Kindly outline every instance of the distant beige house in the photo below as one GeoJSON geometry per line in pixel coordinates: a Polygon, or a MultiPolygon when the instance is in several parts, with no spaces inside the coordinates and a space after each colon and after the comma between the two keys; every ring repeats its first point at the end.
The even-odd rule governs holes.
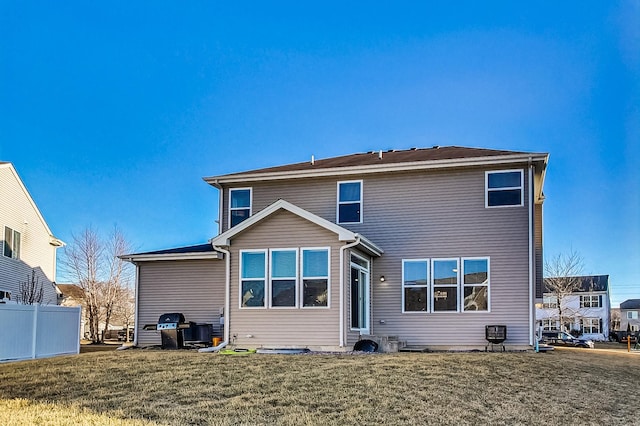
{"type": "Polygon", "coordinates": [[[60,305],[71,307],[80,306],[82,309],[80,325],[80,336],[85,336],[85,331],[89,328],[88,320],[86,316],[85,301],[85,297],[84,290],[79,286],[72,284],[56,284],[60,292],[60,305]]]}
{"type": "Polygon", "coordinates": [[[640,299],[628,299],[620,304],[620,330],[625,331],[629,327],[632,332],[636,332],[640,331],[640,299]]]}
{"type": "Polygon", "coordinates": [[[221,335],[225,342],[248,347],[348,350],[361,338],[397,340],[400,347],[444,349],[484,348],[486,325],[507,325],[507,347],[528,349],[534,344],[535,302],[542,301],[542,221],[543,187],[548,154],[458,147],[435,147],[397,151],[376,151],[204,178],[220,192],[220,233],[205,244],[121,256],[137,265],[136,296],[136,345],[160,344],[160,332],[142,329],[145,324],[155,324],[162,313],[182,312],[188,321],[224,324],[221,335]]]}
{"type": "Polygon", "coordinates": [[[7,162],[0,162],[0,228],[2,243],[0,250],[0,292],[11,295],[11,300],[20,300],[20,284],[29,281],[33,270],[35,271],[38,282],[43,288],[43,304],[58,304],[58,294],[55,286],[56,274],[56,250],[65,244],[53,235],[43,217],[12,164],[7,162]]]}

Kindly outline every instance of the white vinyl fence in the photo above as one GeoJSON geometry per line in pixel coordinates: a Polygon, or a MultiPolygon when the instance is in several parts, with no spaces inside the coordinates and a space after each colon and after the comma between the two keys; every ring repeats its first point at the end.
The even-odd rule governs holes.
{"type": "Polygon", "coordinates": [[[34,305],[0,304],[0,361],[19,360],[48,357],[65,354],[78,354],[80,347],[80,327],[81,307],[64,307],[52,305],[34,305]]]}

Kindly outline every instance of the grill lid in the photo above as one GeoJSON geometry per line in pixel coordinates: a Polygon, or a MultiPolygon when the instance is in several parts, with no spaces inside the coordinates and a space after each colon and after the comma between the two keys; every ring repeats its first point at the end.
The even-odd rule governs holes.
{"type": "Polygon", "coordinates": [[[181,313],[164,313],[159,317],[158,324],[169,323],[185,323],[185,318],[183,314],[181,313]]]}

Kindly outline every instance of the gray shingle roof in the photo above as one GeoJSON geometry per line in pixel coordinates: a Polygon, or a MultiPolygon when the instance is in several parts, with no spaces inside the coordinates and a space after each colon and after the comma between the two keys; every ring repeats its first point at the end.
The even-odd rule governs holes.
{"type": "Polygon", "coordinates": [[[160,250],[155,251],[140,253],[136,253],[131,255],[144,255],[167,254],[175,254],[196,253],[215,252],[211,244],[207,243],[205,244],[196,245],[160,250]]]}
{"type": "Polygon", "coordinates": [[[620,309],[640,309],[640,299],[628,299],[620,304],[620,309]]]}
{"type": "Polygon", "coordinates": [[[396,165],[404,163],[417,163],[442,160],[485,158],[513,155],[546,155],[546,153],[531,153],[515,151],[449,146],[443,147],[435,146],[431,148],[414,148],[406,150],[387,150],[353,154],[329,158],[284,165],[235,173],[219,176],[218,178],[257,174],[289,172],[311,172],[326,169],[391,165],[396,165]]]}
{"type": "MultiPolygon", "coordinates": [[[[578,292],[585,292],[608,291],[609,285],[608,281],[609,277],[608,275],[592,275],[588,276],[583,276],[577,277],[582,280],[581,287],[578,292]]],[[[546,278],[545,283],[544,292],[550,292],[546,285],[546,278]]]]}

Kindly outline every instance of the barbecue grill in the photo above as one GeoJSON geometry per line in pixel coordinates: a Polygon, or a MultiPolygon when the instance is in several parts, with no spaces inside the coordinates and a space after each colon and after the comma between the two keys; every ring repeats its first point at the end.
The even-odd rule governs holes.
{"type": "Polygon", "coordinates": [[[143,329],[148,330],[159,330],[161,335],[162,345],[161,344],[162,349],[180,349],[184,347],[184,343],[183,330],[190,328],[190,323],[186,322],[183,313],[166,313],[159,316],[158,324],[149,324],[144,326],[143,329]]]}
{"type": "MultiPolygon", "coordinates": [[[[500,345],[502,351],[506,351],[503,343],[507,337],[507,329],[506,325],[487,325],[485,328],[485,336],[486,340],[490,343],[491,348],[493,352],[494,345],[500,345]]],[[[489,345],[484,348],[486,352],[489,346],[489,345]]]]}

